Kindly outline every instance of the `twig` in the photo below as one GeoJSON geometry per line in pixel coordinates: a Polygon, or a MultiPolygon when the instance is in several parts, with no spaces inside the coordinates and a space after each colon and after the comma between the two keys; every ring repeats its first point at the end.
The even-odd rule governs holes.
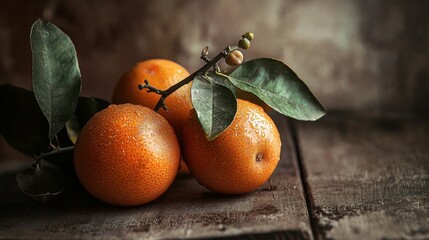
{"type": "Polygon", "coordinates": [[[70,147],[58,148],[57,148],[49,152],[45,153],[41,153],[38,155],[34,155],[34,159],[37,161],[38,161],[47,157],[57,154],[63,153],[68,151],[72,151],[74,148],[74,146],[68,146],[70,147]]]}
{"type": "Polygon", "coordinates": [[[214,58],[210,59],[207,57],[208,49],[209,48],[205,47],[202,52],[201,57],[207,63],[196,71],[187,77],[176,84],[172,86],[166,90],[160,90],[150,85],[148,81],[144,80],[145,84],[139,84],[138,86],[139,90],[148,89],[148,92],[155,92],[161,96],[156,105],[154,109],[155,112],[158,112],[161,107],[166,110],[168,109],[165,103],[165,99],[171,94],[181,87],[191,82],[195,77],[208,71],[211,67],[215,67],[217,70],[217,64],[221,59],[226,57],[229,53],[235,50],[239,49],[238,46],[228,46],[217,55],[214,58]]]}

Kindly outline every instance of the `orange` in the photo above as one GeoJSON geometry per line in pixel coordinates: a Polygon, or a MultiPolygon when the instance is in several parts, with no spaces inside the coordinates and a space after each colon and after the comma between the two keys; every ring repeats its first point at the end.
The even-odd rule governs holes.
{"type": "Polygon", "coordinates": [[[231,125],[222,133],[212,141],[208,141],[198,120],[195,111],[191,113],[183,132],[184,150],[185,160],[190,172],[200,184],[213,191],[225,194],[243,194],[254,190],[266,182],[275,169],[280,158],[281,144],[280,136],[276,126],[272,120],[260,106],[244,100],[237,99],[238,108],[237,113],[231,125]]]}
{"type": "MultiPolygon", "coordinates": [[[[148,80],[150,85],[161,90],[165,90],[190,75],[186,69],[180,65],[172,61],[163,59],[153,59],[144,61],[138,63],[125,73],[118,82],[115,88],[112,100],[113,103],[129,103],[138,104],[153,109],[161,96],[153,92],[148,93],[147,89],[139,90],[137,86],[140,84],[144,84],[144,80],[148,80]]],[[[165,103],[168,108],[168,112],[162,109],[158,112],[166,118],[176,131],[176,135],[180,138],[183,127],[189,115],[189,111],[193,108],[190,95],[191,83],[183,86],[166,98],[165,103]]]]}
{"type": "Polygon", "coordinates": [[[180,148],[173,129],[165,118],[148,108],[142,106],[129,104],[112,105],[96,114],[83,128],[79,135],[75,146],[74,157],[74,165],[78,178],[87,191],[95,197],[109,204],[123,206],[130,206],[144,204],[154,200],[164,193],[172,183],[178,171],[180,158],[180,148]]]}
{"type": "MultiPolygon", "coordinates": [[[[161,96],[152,92],[148,93],[147,89],[139,90],[137,86],[140,84],[144,84],[144,80],[148,80],[150,85],[161,90],[165,90],[189,76],[189,72],[179,64],[169,60],[163,59],[149,59],[151,60],[142,61],[136,64],[124,74],[118,82],[115,88],[112,100],[113,103],[129,103],[138,104],[153,109],[161,96]]],[[[165,103],[168,108],[168,112],[162,109],[159,110],[159,113],[166,118],[174,129],[180,143],[182,138],[182,131],[190,112],[193,108],[190,94],[191,84],[187,84],[177,90],[166,98],[165,103]]],[[[180,167],[180,172],[185,174],[189,173],[185,163],[181,162],[180,167]]]]}

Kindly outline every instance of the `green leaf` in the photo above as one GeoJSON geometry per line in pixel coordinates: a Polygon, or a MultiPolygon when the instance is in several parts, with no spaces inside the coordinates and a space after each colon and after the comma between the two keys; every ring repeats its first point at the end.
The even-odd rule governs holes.
{"type": "Polygon", "coordinates": [[[16,178],[18,185],[22,192],[23,192],[37,201],[43,203],[49,200],[54,196],[60,194],[68,183],[68,180],[65,173],[62,169],[57,166],[46,161],[42,160],[33,164],[27,169],[17,174],[16,178]]]}
{"type": "Polygon", "coordinates": [[[90,97],[80,97],[74,114],[70,118],[66,123],[66,128],[69,139],[75,144],[79,133],[81,129],[89,120],[96,113],[108,107],[110,103],[104,100],[96,98],[90,97]]]}
{"type": "Polygon", "coordinates": [[[251,60],[242,64],[229,75],[231,82],[237,87],[245,91],[253,93],[275,110],[287,116],[300,120],[316,120],[324,115],[326,111],[302,80],[286,65],[282,62],[277,60],[265,58],[261,58],[251,60]]]}
{"type": "Polygon", "coordinates": [[[47,150],[49,146],[48,132],[49,126],[45,118],[38,105],[33,92],[8,84],[0,85],[0,133],[5,139],[7,143],[17,150],[28,155],[34,155],[47,150]]]}
{"type": "Polygon", "coordinates": [[[212,79],[218,84],[222,85],[228,88],[235,94],[238,89],[234,84],[232,84],[228,76],[222,73],[207,72],[206,75],[207,76],[212,79]]]}
{"type": "Polygon", "coordinates": [[[98,112],[106,108],[110,105],[110,102],[106,101],[105,100],[93,97],[79,97],[78,105],[77,106],[75,112],[80,125],[82,127],[98,112]]]}
{"type": "Polygon", "coordinates": [[[210,76],[206,75],[198,75],[194,80],[191,89],[191,99],[199,121],[203,129],[208,140],[213,140],[227,128],[232,122],[235,116],[237,109],[237,102],[234,93],[228,88],[215,82],[221,76],[213,75],[210,76]]]}
{"type": "Polygon", "coordinates": [[[49,124],[49,138],[51,141],[63,127],[74,111],[76,107],[81,87],[81,77],[75,49],[73,44],[69,37],[53,24],[39,19],[33,24],[30,35],[33,58],[33,66],[32,70],[33,78],[33,87],[36,99],[41,109],[49,124]]]}
{"type": "Polygon", "coordinates": [[[73,144],[75,144],[77,140],[79,132],[80,132],[81,128],[77,118],[75,114],[73,114],[70,119],[66,122],[66,128],[67,134],[70,140],[73,144]]]}

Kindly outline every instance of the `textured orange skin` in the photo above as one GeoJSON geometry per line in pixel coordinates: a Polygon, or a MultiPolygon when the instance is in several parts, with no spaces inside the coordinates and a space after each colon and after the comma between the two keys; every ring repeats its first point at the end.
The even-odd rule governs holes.
{"type": "Polygon", "coordinates": [[[234,120],[230,126],[214,140],[208,141],[199,123],[195,112],[192,112],[184,129],[183,133],[185,161],[191,173],[200,184],[213,191],[224,194],[243,194],[254,190],[265,183],[274,171],[280,158],[281,144],[280,136],[277,128],[273,121],[264,111],[261,107],[245,100],[237,99],[238,109],[234,120]]]}
{"type": "Polygon", "coordinates": [[[87,191],[95,197],[109,204],[123,206],[133,206],[147,203],[156,199],[166,191],[173,181],[178,171],[180,159],[180,148],[173,129],[165,118],[148,108],[142,106],[129,104],[112,105],[98,113],[84,126],[76,142],[74,154],[74,164],[78,178],[87,191]]]}
{"type": "MultiPolygon", "coordinates": [[[[152,92],[148,94],[147,89],[141,90],[138,89],[138,84],[144,84],[144,80],[148,80],[150,85],[155,87],[161,90],[165,90],[190,75],[188,71],[180,65],[172,61],[163,59],[153,59],[144,61],[138,63],[130,69],[124,74],[116,85],[112,99],[112,102],[117,104],[124,103],[129,103],[138,104],[153,109],[161,96],[152,92]]],[[[159,113],[166,118],[175,131],[176,135],[181,143],[183,128],[189,115],[190,110],[193,108],[190,94],[191,84],[187,84],[177,90],[166,98],[165,103],[169,109],[168,112],[162,109],[159,110],[159,113]]],[[[181,174],[188,174],[189,170],[183,162],[181,162],[179,170],[181,174]]]]}
{"type": "MultiPolygon", "coordinates": [[[[129,103],[138,104],[153,109],[161,96],[152,92],[148,94],[147,89],[141,90],[138,89],[138,84],[144,84],[144,80],[148,80],[150,85],[155,87],[161,90],[165,90],[190,75],[188,71],[180,65],[172,61],[163,59],[153,59],[140,62],[134,66],[123,75],[117,84],[113,95],[112,102],[117,104],[124,103],[129,103]]],[[[189,115],[189,111],[193,108],[190,95],[191,84],[186,84],[166,98],[165,102],[168,108],[168,112],[162,109],[159,110],[159,113],[166,118],[175,130],[177,136],[180,138],[182,133],[183,127],[189,115]]]]}

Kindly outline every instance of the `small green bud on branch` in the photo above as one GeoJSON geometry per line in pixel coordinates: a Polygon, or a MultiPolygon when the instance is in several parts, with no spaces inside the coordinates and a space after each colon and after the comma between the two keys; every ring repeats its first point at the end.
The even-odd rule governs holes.
{"type": "Polygon", "coordinates": [[[247,32],[241,37],[246,38],[250,41],[252,41],[254,38],[254,34],[250,32],[247,32]]]}
{"type": "Polygon", "coordinates": [[[248,49],[250,46],[250,40],[246,38],[241,38],[243,39],[239,40],[238,45],[241,49],[248,49]]]}

